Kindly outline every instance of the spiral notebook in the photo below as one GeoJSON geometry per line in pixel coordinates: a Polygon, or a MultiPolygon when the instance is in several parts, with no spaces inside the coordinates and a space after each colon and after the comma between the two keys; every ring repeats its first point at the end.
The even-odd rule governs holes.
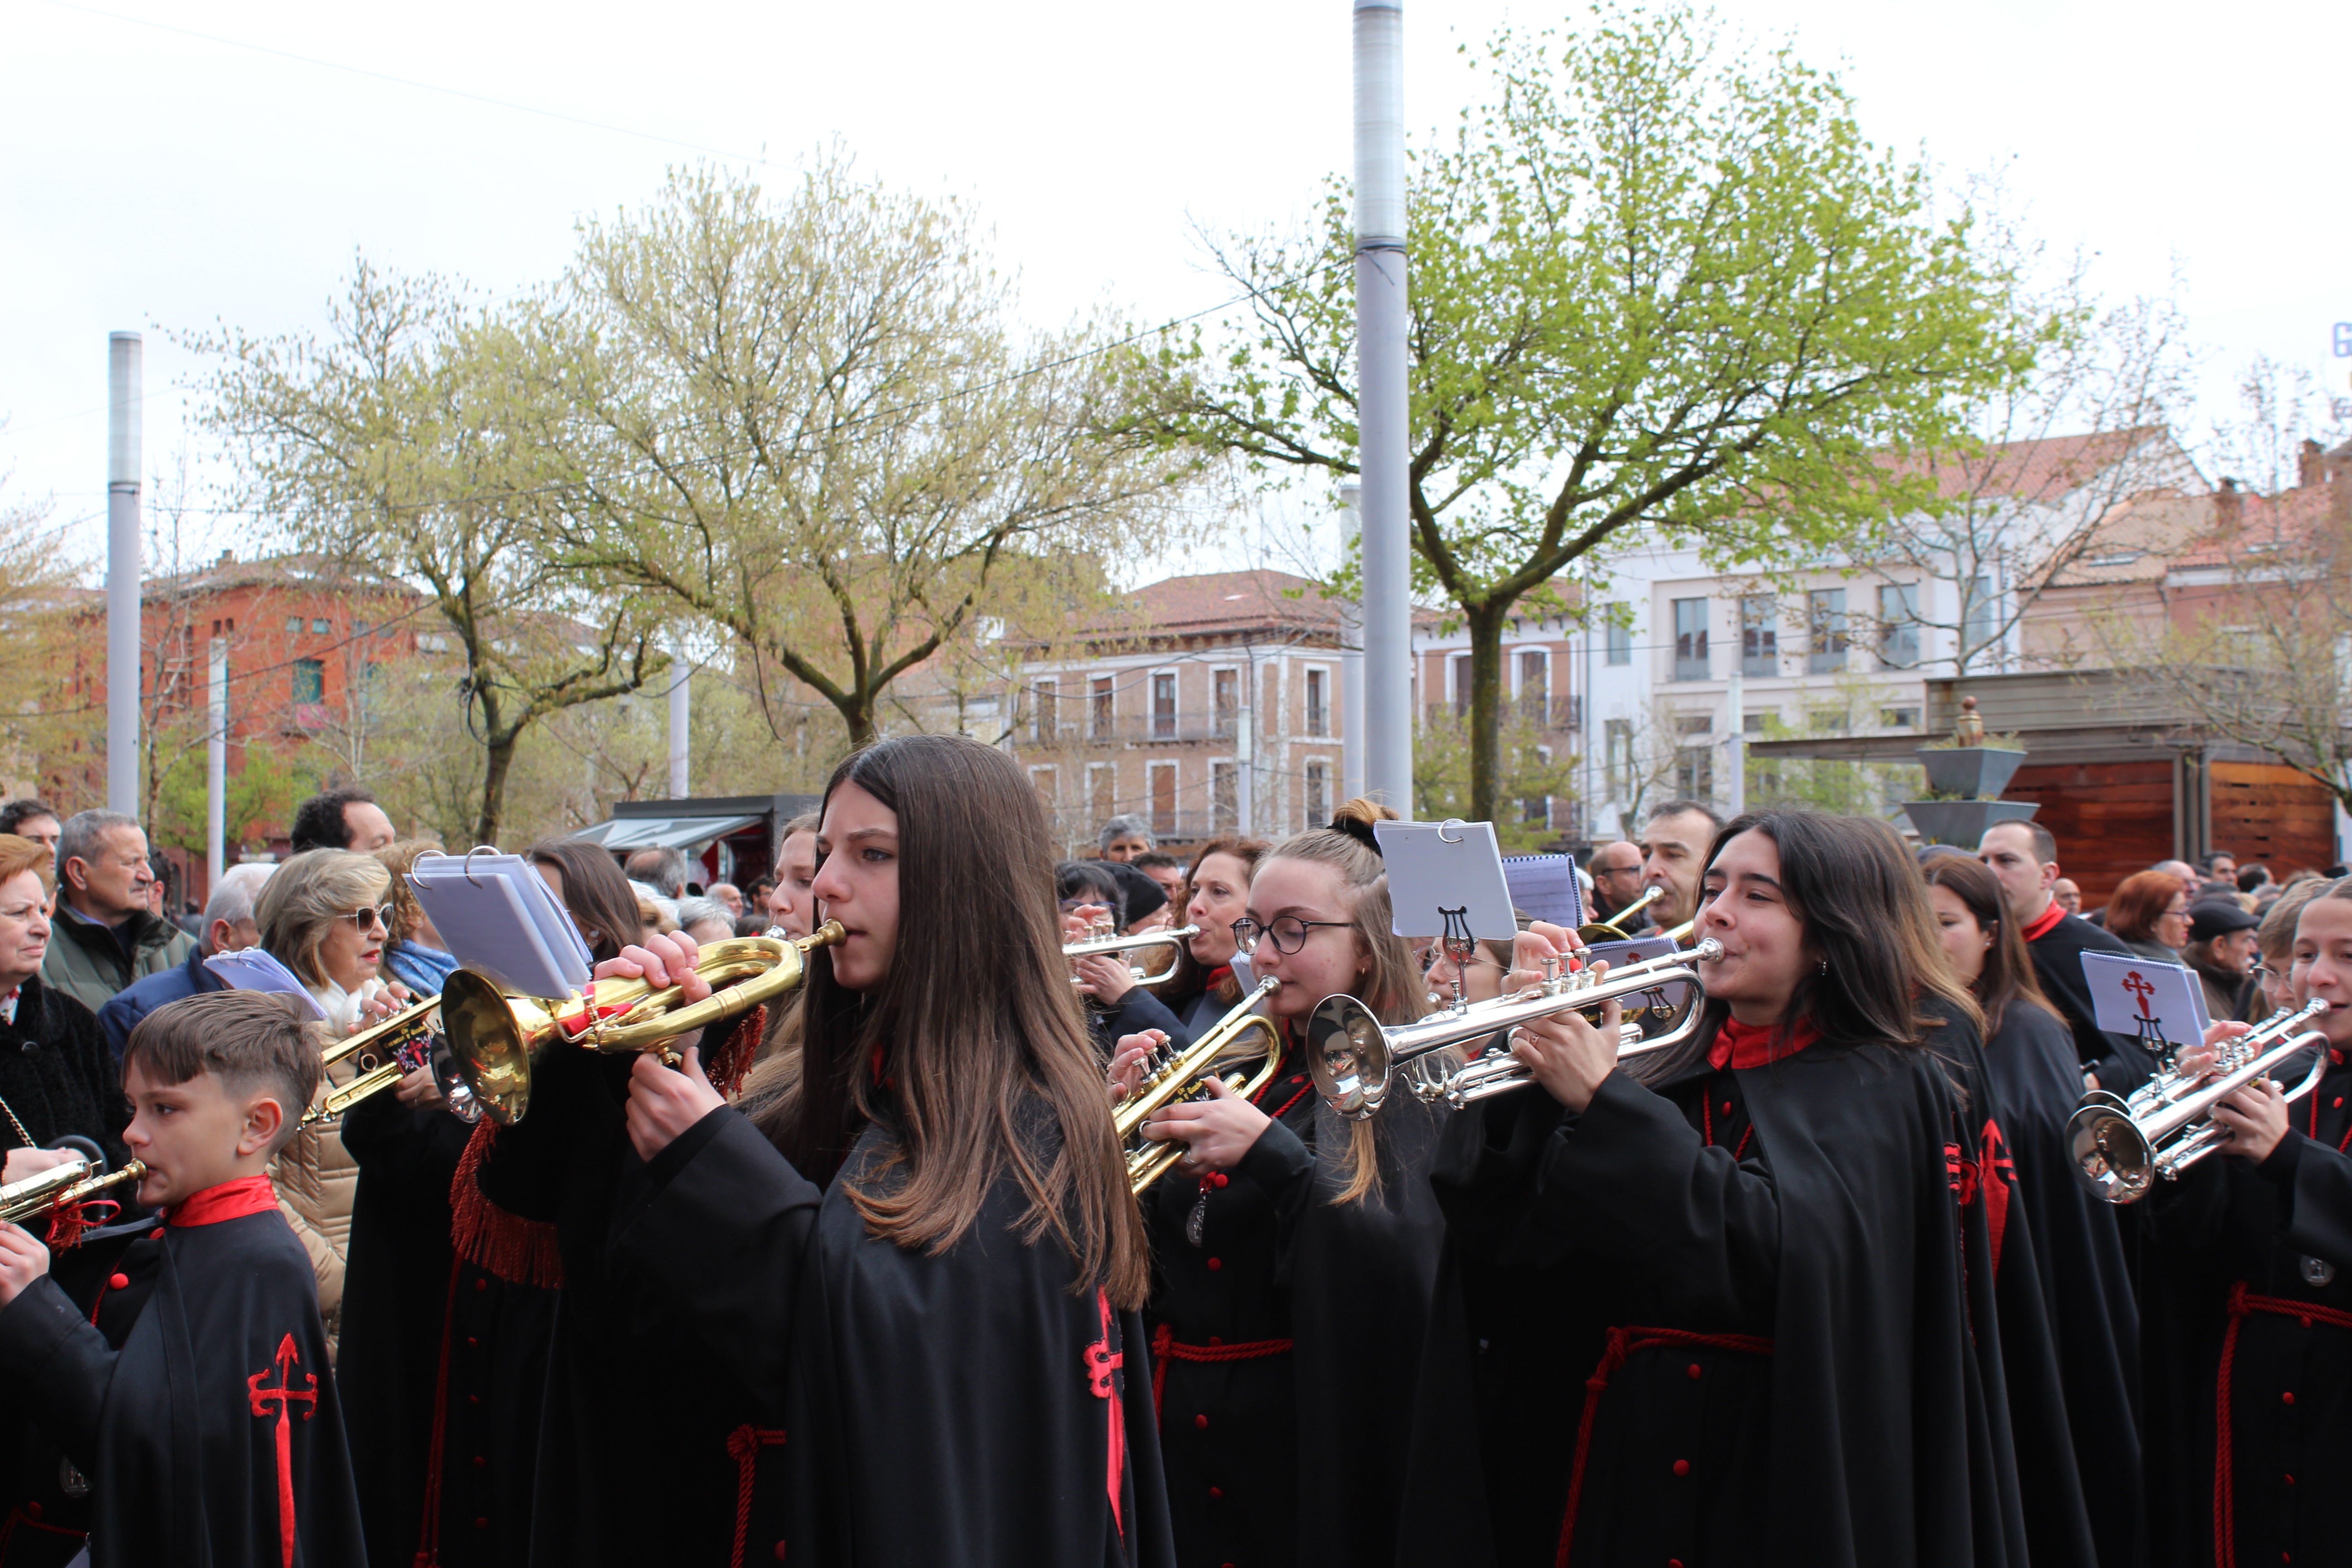
{"type": "Polygon", "coordinates": [[[1503,857],[1502,863],[1506,882],[1515,907],[1530,919],[1552,922],[1573,931],[1585,922],[1582,891],[1574,860],[1566,855],[1540,854],[1503,857]]]}
{"type": "Polygon", "coordinates": [[[467,857],[421,856],[408,875],[409,885],[447,948],[462,966],[482,973],[507,992],[544,998],[563,998],[582,989],[591,978],[592,962],[587,945],[536,868],[519,856],[478,852],[467,857]]]}
{"type": "Polygon", "coordinates": [[[304,984],[280,961],[258,946],[213,954],[204,958],[205,966],[231,989],[289,994],[299,996],[315,1016],[324,1020],[326,1014],[304,984]]]}

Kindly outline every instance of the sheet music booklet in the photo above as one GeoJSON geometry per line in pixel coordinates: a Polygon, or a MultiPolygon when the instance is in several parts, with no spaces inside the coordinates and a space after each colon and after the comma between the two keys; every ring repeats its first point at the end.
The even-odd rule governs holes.
{"type": "Polygon", "coordinates": [[[1585,923],[1581,887],[1572,858],[1563,855],[1529,855],[1503,858],[1502,864],[1509,895],[1517,910],[1532,919],[1556,923],[1572,931],[1585,923]]]}
{"type": "Polygon", "coordinates": [[[276,957],[258,946],[206,956],[204,965],[232,989],[291,994],[299,997],[315,1017],[323,1020],[327,1016],[303,983],[276,957]]]}
{"type": "Polygon", "coordinates": [[[2095,1003],[2095,1022],[2100,1029],[2139,1040],[2161,1056],[2173,1049],[2199,1044],[2210,1021],[2206,1016],[2201,989],[2193,973],[2185,966],[2154,962],[2132,955],[2089,950],[2082,952],[2084,978],[2095,1003]]]}
{"type": "Polygon", "coordinates": [[[584,987],[592,975],[589,948],[536,868],[519,856],[479,852],[467,856],[420,856],[409,876],[409,885],[448,950],[462,965],[483,973],[506,991],[541,998],[563,998],[584,987]]]}
{"type": "Polygon", "coordinates": [[[1443,823],[1378,822],[1373,826],[1388,870],[1394,934],[1408,938],[1445,936],[1448,912],[1465,919],[1471,937],[1509,943],[1517,932],[1511,895],[1492,824],[1452,820],[1443,823]]]}

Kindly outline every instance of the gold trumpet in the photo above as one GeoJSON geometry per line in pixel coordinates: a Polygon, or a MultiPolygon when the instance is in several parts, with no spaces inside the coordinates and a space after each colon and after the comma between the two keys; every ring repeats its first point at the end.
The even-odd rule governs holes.
{"type": "MultiPolygon", "coordinates": [[[[1172,950],[1166,968],[1155,973],[1147,973],[1141,965],[1130,965],[1131,984],[1143,986],[1158,985],[1173,977],[1181,963],[1181,950],[1201,931],[1196,924],[1175,930],[1161,930],[1129,935],[1116,935],[1066,944],[1063,949],[1064,957],[1073,959],[1090,956],[1139,952],[1154,947],[1166,946],[1172,950]]],[[[1081,983],[1074,976],[1073,984],[1081,983]]]]}
{"type": "Polygon", "coordinates": [[[438,1001],[454,1067],[485,1112],[501,1124],[519,1121],[528,1111],[534,1065],[559,1040],[602,1053],[655,1052],[673,1066],[679,1059],[668,1047],[679,1037],[735,1018],[765,1001],[795,989],[804,978],[807,953],[844,940],[842,924],[829,920],[808,937],[793,942],[773,935],[724,940],[700,947],[694,971],[714,988],[709,998],[681,1007],[678,984],[656,989],[641,979],[593,980],[585,991],[560,1000],[505,994],[488,978],[463,967],[452,973],[438,1001]]]}
{"type": "Polygon", "coordinates": [[[1131,1191],[1140,1195],[1187,1152],[1181,1142],[1150,1140],[1142,1135],[1142,1124],[1160,1110],[1178,1101],[1206,1097],[1205,1079],[1213,1075],[1224,1078],[1228,1087],[1245,1098],[1261,1090],[1278,1072],[1284,1054],[1280,1029],[1271,1019],[1255,1014],[1254,1007],[1280,985],[1277,978],[1265,979],[1214,1026],[1179,1052],[1163,1047],[1160,1055],[1146,1060],[1144,1076],[1137,1089],[1116,1105],[1113,1122],[1125,1154],[1131,1191]],[[1264,1035],[1263,1060],[1254,1074],[1225,1073],[1214,1068],[1215,1059],[1251,1034],[1264,1035]]]}
{"type": "Polygon", "coordinates": [[[426,998],[366,1029],[330,1044],[322,1053],[322,1065],[331,1068],[349,1061],[357,1070],[350,1082],[331,1088],[323,1099],[304,1111],[302,1125],[342,1115],[350,1108],[398,1083],[418,1067],[430,1067],[452,1113],[471,1123],[483,1113],[470,1090],[458,1076],[440,1027],[438,996],[426,998]]]}
{"type": "Polygon", "coordinates": [[[1605,921],[1588,922],[1579,928],[1579,937],[1588,943],[1603,941],[1629,940],[1629,934],[1622,927],[1622,922],[1664,895],[1664,888],[1653,885],[1646,888],[1640,898],[1605,921]]]}
{"type": "Polygon", "coordinates": [[[142,1178],[148,1167],[135,1159],[103,1175],[90,1177],[89,1163],[77,1159],[0,1188],[0,1222],[18,1224],[85,1202],[109,1188],[142,1178]]]}

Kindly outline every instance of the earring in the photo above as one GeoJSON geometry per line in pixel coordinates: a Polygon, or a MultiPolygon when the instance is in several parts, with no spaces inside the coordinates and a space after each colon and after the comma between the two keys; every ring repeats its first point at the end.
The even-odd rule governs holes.
{"type": "Polygon", "coordinates": [[[1828,972],[1825,957],[1819,961],[1818,972],[1820,975],[1825,977],[1828,972]]]}

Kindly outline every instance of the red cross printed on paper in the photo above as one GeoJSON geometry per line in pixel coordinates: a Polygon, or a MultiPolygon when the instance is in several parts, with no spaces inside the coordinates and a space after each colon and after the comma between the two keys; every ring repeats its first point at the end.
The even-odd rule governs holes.
{"type": "Polygon", "coordinates": [[[273,1359],[273,1367],[248,1376],[250,1407],[255,1417],[267,1418],[274,1410],[278,1418],[275,1431],[282,1568],[293,1568],[297,1534],[291,1468],[290,1411],[297,1403],[303,1405],[302,1416],[307,1422],[316,1411],[318,1377],[304,1373],[305,1385],[298,1389],[290,1382],[300,1359],[290,1332],[283,1337],[273,1359]],[[279,1379],[276,1387],[265,1384],[273,1369],[279,1379]]]}
{"type": "Polygon", "coordinates": [[[2132,994],[2137,1003],[2141,1016],[2144,1019],[2152,1018],[2147,999],[2153,994],[2155,988],[2137,970],[2127,972],[2126,976],[2120,984],[2126,992],[2132,994]]]}

